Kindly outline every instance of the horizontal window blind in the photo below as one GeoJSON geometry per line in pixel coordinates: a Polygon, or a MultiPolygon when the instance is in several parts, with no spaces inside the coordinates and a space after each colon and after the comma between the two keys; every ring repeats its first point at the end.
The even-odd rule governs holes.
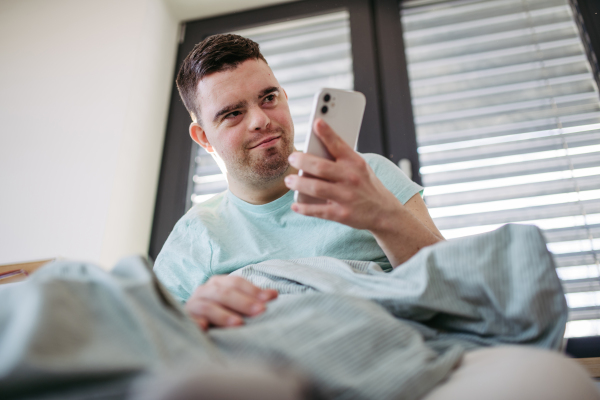
{"type": "Polygon", "coordinates": [[[554,254],[570,310],[566,337],[600,335],[600,105],[598,92],[568,0],[462,0],[450,1],[408,0],[403,2],[401,11],[420,161],[426,201],[432,217],[447,239],[490,231],[510,222],[533,224],[544,230],[549,250],[554,254]]]}
{"type": "MultiPolygon", "coordinates": [[[[261,51],[282,87],[286,90],[289,97],[289,104],[295,131],[295,148],[302,151],[307,132],[313,96],[321,88],[326,87],[353,90],[354,82],[350,36],[349,14],[346,10],[338,12],[267,25],[235,32],[234,33],[250,38],[259,44],[261,51]]],[[[227,188],[226,180],[211,155],[196,144],[193,151],[194,156],[188,200],[188,208],[194,204],[202,202],[227,188]]]]}

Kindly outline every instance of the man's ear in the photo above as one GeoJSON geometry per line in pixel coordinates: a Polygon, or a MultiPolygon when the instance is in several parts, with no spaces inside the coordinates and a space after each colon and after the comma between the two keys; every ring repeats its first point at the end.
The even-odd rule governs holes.
{"type": "Polygon", "coordinates": [[[208,152],[211,153],[215,151],[209,142],[205,132],[201,126],[196,122],[192,122],[190,125],[189,130],[191,138],[208,152]]]}
{"type": "Polygon", "coordinates": [[[289,99],[287,93],[284,88],[281,88],[286,98],[287,101],[289,99]]]}

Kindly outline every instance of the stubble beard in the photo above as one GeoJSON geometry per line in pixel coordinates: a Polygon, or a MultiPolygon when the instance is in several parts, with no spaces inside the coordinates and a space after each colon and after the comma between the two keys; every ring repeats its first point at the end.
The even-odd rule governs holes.
{"type": "Polygon", "coordinates": [[[242,182],[257,187],[267,186],[282,177],[290,167],[288,158],[294,149],[292,140],[293,136],[286,132],[281,128],[279,131],[281,134],[279,142],[272,147],[259,151],[252,149],[244,149],[243,157],[236,157],[229,161],[228,172],[242,182]]]}

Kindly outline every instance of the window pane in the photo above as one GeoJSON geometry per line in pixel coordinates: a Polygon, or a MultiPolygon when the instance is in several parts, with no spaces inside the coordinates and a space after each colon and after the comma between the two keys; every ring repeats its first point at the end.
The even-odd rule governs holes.
{"type": "MultiPolygon", "coordinates": [[[[351,51],[349,13],[344,11],[305,18],[233,32],[256,41],[279,82],[289,96],[289,103],[295,131],[295,148],[302,151],[307,132],[313,96],[320,88],[327,87],[352,90],[354,81],[351,51]]],[[[226,189],[226,180],[211,155],[195,143],[194,151],[195,157],[189,192],[187,210],[195,203],[199,203],[226,189]]]]}
{"type": "Polygon", "coordinates": [[[597,335],[600,317],[600,106],[598,92],[568,0],[468,0],[452,1],[408,0],[402,2],[401,18],[403,26],[422,177],[425,188],[425,198],[433,218],[444,235],[449,239],[493,230],[509,222],[533,224],[543,229],[556,260],[571,311],[566,336],[597,335]]]}

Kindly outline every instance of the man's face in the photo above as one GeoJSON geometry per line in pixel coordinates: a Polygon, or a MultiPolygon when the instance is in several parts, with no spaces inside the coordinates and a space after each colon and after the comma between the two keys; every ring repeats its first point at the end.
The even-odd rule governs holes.
{"type": "Polygon", "coordinates": [[[268,65],[262,60],[251,59],[244,62],[236,68],[207,75],[198,84],[198,99],[200,108],[201,126],[194,127],[193,123],[190,130],[193,139],[210,152],[215,152],[224,162],[229,177],[248,184],[256,185],[267,184],[282,177],[289,168],[288,157],[293,151],[293,125],[285,92],[279,85],[268,65]]]}

